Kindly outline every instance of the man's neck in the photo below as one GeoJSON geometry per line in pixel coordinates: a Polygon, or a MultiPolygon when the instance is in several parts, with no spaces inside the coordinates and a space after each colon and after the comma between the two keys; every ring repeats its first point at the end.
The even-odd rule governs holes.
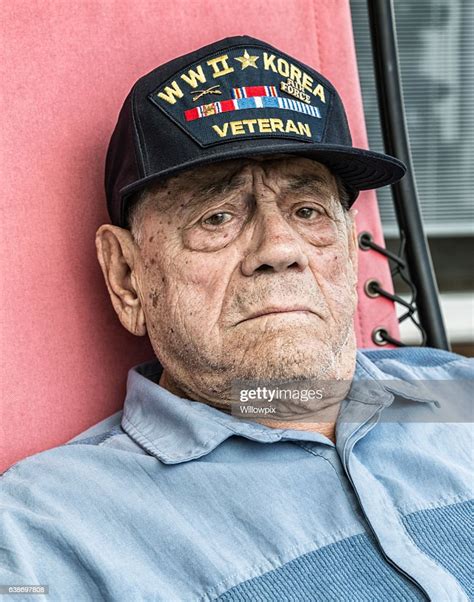
{"type": "MultiPolygon", "coordinates": [[[[324,420],[318,421],[315,415],[315,419],[297,420],[287,419],[283,420],[259,418],[247,419],[271,428],[286,429],[290,429],[320,433],[328,438],[334,443],[336,442],[335,429],[337,416],[339,412],[340,403],[343,397],[339,398],[333,399],[333,403],[324,410],[324,420]]],[[[166,370],[164,370],[159,381],[159,385],[166,389],[176,396],[187,399],[193,398],[180,387],[176,383],[166,370]]],[[[231,415],[232,411],[230,402],[212,400],[198,399],[198,401],[231,415]]],[[[347,387],[350,387],[347,380],[347,387]]]]}

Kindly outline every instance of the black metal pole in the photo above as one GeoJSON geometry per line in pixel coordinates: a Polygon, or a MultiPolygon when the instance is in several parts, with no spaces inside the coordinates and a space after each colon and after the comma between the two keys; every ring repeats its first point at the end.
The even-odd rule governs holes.
{"type": "Polygon", "coordinates": [[[395,25],[392,0],[368,0],[369,15],[377,89],[383,135],[386,152],[404,161],[408,168],[406,176],[392,187],[398,223],[406,238],[406,256],[411,279],[417,291],[417,305],[419,320],[426,333],[428,346],[450,350],[439,301],[439,294],[427,241],[424,231],[414,176],[405,117],[399,69],[395,25]]]}

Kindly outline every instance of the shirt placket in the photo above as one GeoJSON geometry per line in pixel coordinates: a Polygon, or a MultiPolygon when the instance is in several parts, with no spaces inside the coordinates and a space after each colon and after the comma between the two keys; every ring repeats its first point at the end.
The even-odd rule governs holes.
{"type": "Polygon", "coordinates": [[[400,516],[387,491],[361,461],[354,452],[355,445],[375,427],[384,408],[393,402],[393,396],[376,383],[372,391],[364,391],[365,396],[374,399],[378,398],[378,403],[365,403],[355,399],[349,399],[339,421],[338,450],[344,470],[359,502],[361,509],[385,559],[398,571],[413,582],[432,602],[468,602],[468,598],[455,577],[421,551],[411,539],[402,523],[400,516]]]}

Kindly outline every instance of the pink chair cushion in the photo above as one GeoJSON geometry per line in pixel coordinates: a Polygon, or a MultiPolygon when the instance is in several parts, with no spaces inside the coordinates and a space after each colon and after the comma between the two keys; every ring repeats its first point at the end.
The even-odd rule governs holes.
{"type": "MultiPolygon", "coordinates": [[[[238,5],[207,0],[151,3],[146,0],[106,1],[71,3],[52,0],[15,0],[3,5],[2,114],[3,118],[2,287],[3,316],[2,323],[3,372],[0,470],[28,455],[62,443],[122,407],[127,371],[131,366],[153,356],[148,340],[127,334],[114,315],[95,255],[94,236],[98,225],[108,221],[103,190],[104,156],[122,101],[137,78],[162,62],[225,36],[246,34],[261,38],[321,70],[337,87],[346,105],[355,145],[367,145],[348,2],[344,0],[301,0],[297,2],[241,0],[238,5]]],[[[364,281],[374,276],[390,291],[391,281],[386,261],[372,253],[360,253],[360,303],[356,324],[359,346],[372,346],[370,335],[374,327],[383,324],[396,336],[397,326],[393,305],[384,299],[367,299],[362,290],[364,281]]],[[[371,231],[378,243],[383,243],[375,195],[364,192],[357,203],[359,228],[371,231]]]]}

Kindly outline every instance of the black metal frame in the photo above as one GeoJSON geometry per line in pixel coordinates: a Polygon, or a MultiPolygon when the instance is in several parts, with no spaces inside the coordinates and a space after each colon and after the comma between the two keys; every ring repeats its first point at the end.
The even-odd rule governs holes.
{"type": "MultiPolygon", "coordinates": [[[[389,292],[383,288],[380,282],[373,278],[366,281],[364,287],[364,291],[367,296],[373,298],[382,296],[398,304],[405,309],[404,313],[398,317],[399,324],[406,320],[410,320],[419,331],[421,340],[420,346],[425,346],[427,341],[426,333],[416,317],[417,311],[416,303],[417,297],[417,292],[415,287],[410,279],[406,262],[403,258],[404,256],[405,241],[403,236],[401,236],[401,242],[398,254],[394,253],[383,247],[375,243],[370,232],[363,231],[358,235],[359,248],[364,251],[369,251],[376,252],[386,257],[390,264],[392,280],[395,280],[398,276],[407,285],[410,292],[410,297],[408,302],[398,294],[389,292]]],[[[406,344],[392,336],[388,330],[383,326],[378,326],[373,331],[371,335],[373,342],[380,346],[385,345],[388,343],[401,347],[407,346],[406,344]]]]}
{"type": "Polygon", "coordinates": [[[439,294],[427,241],[423,226],[415,181],[407,131],[399,70],[395,23],[392,0],[368,0],[368,4],[373,56],[382,129],[386,152],[404,161],[408,168],[406,176],[398,183],[392,186],[395,211],[400,230],[405,242],[405,251],[410,277],[417,293],[416,299],[417,311],[422,330],[426,333],[426,342],[428,346],[449,350],[450,347],[440,307],[439,294]]]}

